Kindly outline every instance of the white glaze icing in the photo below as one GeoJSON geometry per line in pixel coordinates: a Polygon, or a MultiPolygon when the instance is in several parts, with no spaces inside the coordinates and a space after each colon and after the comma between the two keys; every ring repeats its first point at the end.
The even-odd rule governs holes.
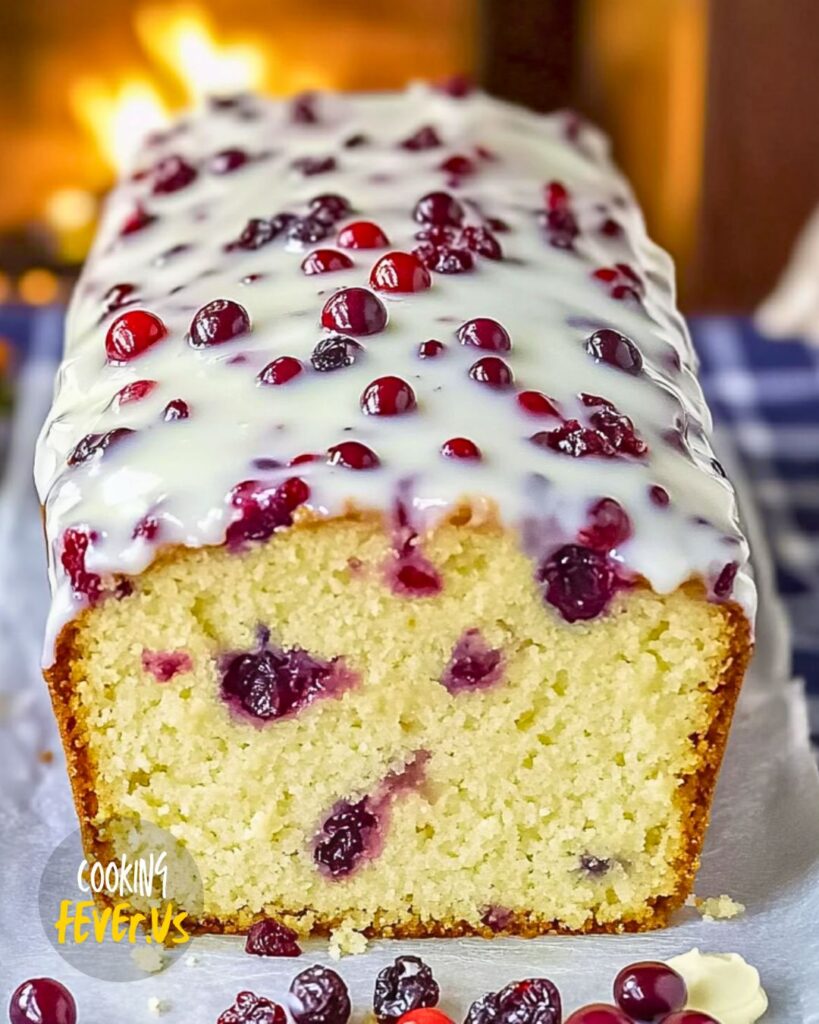
{"type": "Polygon", "coordinates": [[[670,959],[666,962],[684,978],[688,992],[687,1009],[698,1010],[708,1014],[723,1024],[753,1024],[763,1016],[768,1007],[768,998],[761,984],[758,971],[737,953],[702,953],[697,947],[687,952],[670,959]]]}
{"type": "Polygon", "coordinates": [[[200,168],[196,182],[170,195],[152,196],[150,179],[126,177],[111,195],[94,248],[70,306],[65,353],[53,407],[37,447],[36,482],[46,513],[53,597],[45,648],[48,663],[60,628],[82,607],[59,563],[59,544],[66,528],[80,524],[98,534],[85,563],[91,572],[139,574],[155,555],[155,545],[131,537],[136,523],[149,512],[162,516],[161,542],[197,546],[221,543],[235,512],[226,497],[239,480],[281,480],[295,471],[253,469],[252,459],[322,451],[344,439],[358,439],[377,451],[382,467],[364,473],[313,462],[297,469],[310,486],[312,509],[331,516],[348,502],[387,511],[407,479],[418,528],[430,526],[463,496],[490,498],[510,526],[534,519],[548,524],[553,547],[574,539],[592,501],[603,495],[619,500],[633,521],[633,536],[615,552],[620,561],[665,594],[695,575],[711,581],[727,562],[740,563],[733,594],[753,620],[755,594],[731,485],[711,468],[710,417],[695,375],[695,356],[675,303],[672,261],[646,235],[641,213],[597,131],[585,125],[577,142],[566,141],[566,115],[539,116],[477,92],[460,100],[421,85],[400,94],[318,97],[319,124],[293,124],[288,103],[253,100],[254,120],[205,110],[184,117],[169,139],[144,149],[141,168],[173,152],[200,168]],[[474,272],[450,276],[435,273],[429,291],[383,298],[390,314],[387,330],[360,340],[367,352],[354,366],[334,373],[309,372],[281,387],[259,387],[255,376],[275,355],[290,354],[305,362],[325,332],[318,321],[326,297],[339,287],[367,285],[371,267],[384,250],[351,251],[354,269],[307,277],[299,266],[310,249],[334,246],[334,232],[315,246],[277,241],[255,251],[224,252],[249,220],[285,210],[304,214],[309,198],[329,191],[347,197],[359,218],[378,222],[396,250],[415,246],[412,210],[422,194],[443,188],[508,223],[502,262],[477,258],[474,272]],[[455,330],[475,315],[494,317],[508,330],[514,347],[504,356],[521,388],[543,390],[571,416],[579,409],[578,392],[602,395],[632,419],[651,450],[646,459],[573,458],[536,447],[527,437],[557,423],[533,419],[519,410],[513,394],[493,391],[467,378],[468,367],[484,352],[457,343],[455,330]],[[160,316],[169,336],[126,366],[105,363],[105,330],[120,311],[101,320],[102,295],[121,281],[137,285],[141,307],[160,316]],[[251,314],[252,333],[224,345],[195,350],[185,340],[192,316],[215,297],[238,300],[251,314]],[[565,183],[581,230],[574,254],[549,246],[536,220],[546,181],[565,183]],[[358,400],[366,384],[385,373],[409,380],[419,399],[416,413],[389,418],[362,415],[358,400]],[[592,360],[583,347],[587,335],[602,325],[615,327],[633,339],[643,355],[644,371],[638,378],[592,360]],[[589,275],[620,260],[630,264],[647,284],[643,310],[615,301],[589,275]],[[100,458],[67,470],[66,457],[82,437],[121,426],[138,432],[100,458]],[[478,144],[496,155],[455,186],[437,166],[452,153],[472,154],[478,144]],[[207,157],[230,146],[265,155],[227,175],[207,171],[207,157]],[[443,440],[469,436],[484,452],[480,464],[441,458],[443,440]],[[146,378],[160,382],[149,398],[116,409],[110,399],[127,382],[146,378]],[[122,240],[118,231],[138,200],[159,218],[149,227],[122,240]],[[396,145],[423,125],[434,125],[444,144],[413,153],[396,145]],[[338,169],[309,177],[290,167],[294,157],[335,155],[338,169]],[[688,422],[689,457],[661,439],[676,417],[688,422]],[[160,410],[179,397],[193,410],[186,421],[163,423],[160,410]],[[443,358],[420,361],[416,347],[432,336],[449,345],[443,358]],[[598,231],[606,210],[622,224],[624,236],[613,240],[598,231]],[[647,496],[651,483],[667,488],[672,505],[658,509],[647,496]],[[191,247],[157,267],[156,256],[181,243],[191,247]],[[362,131],[370,144],[344,149],[343,141],[362,131]],[[674,351],[681,357],[679,373],[669,365],[674,351]],[[250,274],[265,275],[250,285],[241,281],[250,274]]]}

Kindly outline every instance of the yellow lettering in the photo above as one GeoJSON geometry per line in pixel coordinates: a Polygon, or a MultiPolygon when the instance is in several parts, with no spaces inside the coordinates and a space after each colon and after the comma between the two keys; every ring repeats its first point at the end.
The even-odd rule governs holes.
{"type": "Polygon", "coordinates": [[[173,912],[173,907],[172,903],[166,904],[161,928],[158,921],[157,908],[151,907],[151,919],[152,921],[151,930],[154,940],[159,943],[164,944],[170,928],[173,912]]]}
{"type": "Polygon", "coordinates": [[[92,914],[95,941],[101,944],[104,940],[107,927],[111,912],[110,908],[108,907],[101,911],[98,907],[95,907],[92,914]]]}
{"type": "Polygon", "coordinates": [[[140,913],[136,913],[131,916],[128,935],[128,942],[133,945],[136,941],[136,930],[142,922],[146,920],[145,916],[140,913]]]}
{"type": "Polygon", "coordinates": [[[115,904],[112,921],[112,935],[114,942],[120,943],[126,936],[126,929],[122,918],[129,908],[130,904],[126,901],[115,904]]]}
{"type": "Polygon", "coordinates": [[[72,923],[74,919],[69,909],[73,906],[73,901],[69,900],[63,900],[60,904],[60,910],[58,919],[54,925],[58,935],[58,944],[65,944],[66,930],[72,923]]]}
{"type": "Polygon", "coordinates": [[[183,926],[183,924],[187,916],[186,912],[182,911],[175,915],[173,919],[173,924],[175,928],[179,933],[178,937],[171,938],[174,944],[182,944],[190,940],[190,935],[183,926]]]}
{"type": "Polygon", "coordinates": [[[93,901],[80,901],[75,904],[74,929],[73,927],[74,941],[78,944],[82,944],[88,939],[89,935],[88,930],[82,927],[89,922],[85,910],[94,906],[93,901]]]}

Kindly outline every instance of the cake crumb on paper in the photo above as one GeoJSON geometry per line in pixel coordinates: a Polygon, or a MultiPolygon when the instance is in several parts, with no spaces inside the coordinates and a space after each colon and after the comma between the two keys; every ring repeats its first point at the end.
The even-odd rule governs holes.
{"type": "Polygon", "coordinates": [[[746,908],[743,904],[726,894],[719,895],[721,896],[695,900],[695,905],[703,920],[711,922],[721,920],[728,920],[743,914],[746,908]]]}
{"type": "Polygon", "coordinates": [[[157,997],[150,997],[148,1000],[148,1011],[154,1016],[160,1016],[166,1012],[170,1008],[170,1004],[168,1002],[157,997]]]}
{"type": "Polygon", "coordinates": [[[135,964],[143,971],[147,973],[156,973],[162,970],[166,963],[166,956],[161,948],[157,946],[145,946],[136,946],[130,955],[135,964]]]}
{"type": "Polygon", "coordinates": [[[185,965],[190,967],[197,966],[200,962],[200,957],[195,954],[189,954],[184,961],[185,965]]]}
{"type": "Polygon", "coordinates": [[[365,952],[368,944],[367,940],[363,933],[357,931],[349,924],[345,924],[331,932],[329,946],[329,954],[332,959],[338,960],[347,955],[358,955],[365,952]]]}

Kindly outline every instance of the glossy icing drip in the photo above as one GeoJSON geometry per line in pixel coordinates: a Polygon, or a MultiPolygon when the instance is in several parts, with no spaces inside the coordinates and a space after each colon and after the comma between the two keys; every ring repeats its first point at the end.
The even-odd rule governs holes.
{"type": "MultiPolygon", "coordinates": [[[[60,559],[65,531],[73,527],[93,534],[77,574],[140,573],[160,544],[219,545],[238,513],[230,493],[244,480],[278,485],[297,474],[309,486],[309,508],[330,516],[350,503],[391,513],[400,493],[420,534],[464,498],[491,502],[506,525],[520,528],[536,559],[577,538],[595,501],[612,497],[625,508],[633,530],[613,555],[628,573],[642,574],[658,592],[669,592],[694,575],[713,587],[727,563],[739,564],[731,595],[753,616],[754,594],[732,488],[712,462],[710,417],[695,376],[695,358],[675,301],[671,261],[646,235],[641,214],[598,133],[563,114],[542,117],[475,92],[459,99],[420,85],[400,94],[315,97],[312,122],[291,103],[251,99],[186,115],[165,136],[148,142],[138,163],[114,191],[69,313],[66,349],[55,401],[39,442],[35,479],[46,510],[54,597],[45,652],[48,663],[58,631],[83,606],[60,559]],[[475,245],[459,274],[438,271],[439,254],[424,259],[429,274],[407,263],[379,269],[373,280],[389,321],[382,330],[377,309],[337,309],[324,316],[364,316],[371,331],[316,361],[315,345],[340,331],[321,325],[326,302],[340,288],[369,288],[373,266],[389,251],[410,252],[422,245],[416,203],[431,192],[455,196],[475,245]],[[535,414],[543,399],[517,400],[520,390],[549,396],[565,420],[587,424],[594,410],[578,396],[602,396],[631,420],[648,453],[574,456],[530,437],[560,427],[561,419],[535,414]],[[315,196],[342,195],[349,205],[319,242],[312,222],[263,245],[250,249],[233,246],[250,220],[287,212],[304,218],[315,196]],[[106,359],[106,330],[129,308],[158,316],[167,333],[129,362],[106,359]],[[222,344],[204,345],[188,335],[196,312],[216,299],[232,299],[248,312],[252,330],[222,344]],[[338,248],[339,230],[369,220],[390,242],[377,248],[338,248]],[[495,319],[508,337],[491,335],[488,348],[463,324],[476,318],[495,319]],[[446,457],[441,448],[452,438],[473,441],[479,458],[446,457]],[[396,378],[410,386],[409,396],[388,383],[376,402],[361,397],[375,380],[396,378]],[[376,458],[350,448],[355,467],[326,451],[348,441],[361,442],[376,458]],[[500,386],[491,386],[497,365],[469,371],[485,359],[505,362],[500,386]],[[348,259],[318,258],[301,265],[314,249],[342,251],[348,259]],[[600,329],[618,330],[633,347],[612,336],[589,340],[600,329]],[[423,146],[401,145],[429,126],[423,146]],[[396,274],[416,291],[389,290],[396,274]],[[320,457],[286,469],[293,458],[313,453],[320,457]],[[651,498],[657,486],[668,492],[668,504],[651,498]],[[298,359],[267,370],[282,355],[298,359]],[[165,158],[183,156],[183,169],[165,158]],[[614,268],[623,263],[639,280],[614,268]],[[598,357],[609,351],[618,366],[598,357]]],[[[345,236],[383,243],[377,231],[360,227],[345,236]]]]}

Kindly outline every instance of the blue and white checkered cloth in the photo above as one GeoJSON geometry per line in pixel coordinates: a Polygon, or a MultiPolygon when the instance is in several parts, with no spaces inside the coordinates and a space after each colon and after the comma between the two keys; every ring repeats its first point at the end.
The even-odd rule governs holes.
{"type": "MultiPolygon", "coordinates": [[[[696,318],[691,323],[693,338],[702,361],[701,380],[718,428],[729,435],[750,486],[775,564],[776,584],[787,610],[793,637],[793,672],[806,680],[814,744],[819,745],[819,350],[797,341],[770,341],[760,335],[746,319],[721,316],[696,318]]],[[[59,311],[0,307],[0,337],[9,338],[24,358],[57,363],[61,346],[62,319],[59,311]]]]}

